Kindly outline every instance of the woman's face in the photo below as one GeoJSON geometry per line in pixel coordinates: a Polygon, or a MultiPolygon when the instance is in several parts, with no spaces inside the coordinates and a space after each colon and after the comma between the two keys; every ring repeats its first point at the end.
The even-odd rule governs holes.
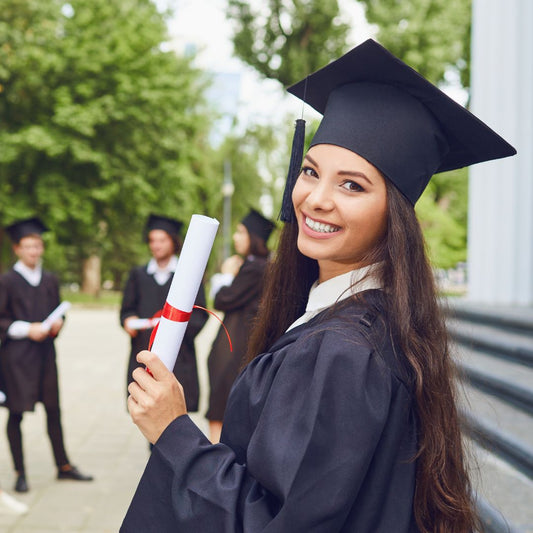
{"type": "Polygon", "coordinates": [[[378,244],[385,234],[387,222],[387,205],[385,180],[377,169],[362,157],[347,149],[332,145],[321,144],[312,147],[305,157],[302,170],[293,190],[292,199],[298,223],[298,249],[305,255],[318,261],[320,282],[366,265],[365,256],[378,244]]]}
{"type": "Polygon", "coordinates": [[[236,230],[233,235],[233,241],[236,253],[244,257],[248,255],[250,250],[250,237],[247,229],[243,224],[239,223],[236,228],[236,230]]]}

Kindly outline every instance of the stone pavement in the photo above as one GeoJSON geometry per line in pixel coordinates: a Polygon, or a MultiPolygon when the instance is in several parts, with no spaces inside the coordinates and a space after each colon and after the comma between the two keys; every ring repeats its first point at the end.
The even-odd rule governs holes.
{"type": "MultiPolygon", "coordinates": [[[[56,470],[46,430],[46,418],[42,405],[38,405],[35,413],[25,413],[22,427],[27,475],[30,491],[22,496],[12,491],[15,479],[5,429],[7,409],[0,409],[0,482],[2,488],[27,504],[30,509],[27,515],[20,516],[0,514],[0,533],[112,533],[117,532],[134,492],[149,455],[148,444],[132,422],[126,410],[126,374],[129,340],[119,325],[117,309],[98,309],[73,306],[68,313],[67,321],[56,343],[58,358],[63,427],[67,452],[72,463],[96,478],[90,483],[56,480],[56,470]]],[[[197,346],[202,396],[199,414],[205,413],[207,385],[206,357],[219,324],[212,317],[197,338],[197,346]]],[[[200,414],[191,416],[203,430],[207,432],[207,423],[200,414]]]]}

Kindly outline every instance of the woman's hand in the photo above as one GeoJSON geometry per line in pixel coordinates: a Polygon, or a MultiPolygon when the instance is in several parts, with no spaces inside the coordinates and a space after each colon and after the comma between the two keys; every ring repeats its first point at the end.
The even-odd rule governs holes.
{"type": "Polygon", "coordinates": [[[182,387],[172,372],[169,372],[162,362],[154,353],[147,351],[141,351],[137,356],[137,361],[145,365],[149,371],[143,368],[136,368],[132,374],[135,381],[129,384],[128,409],[133,421],[148,440],[154,445],[162,433],[173,420],[187,413],[186,405],[182,387]]]}
{"type": "Polygon", "coordinates": [[[238,255],[234,255],[229,257],[222,263],[221,268],[221,272],[225,274],[231,274],[234,276],[236,276],[240,269],[244,261],[242,257],[238,255]]]}

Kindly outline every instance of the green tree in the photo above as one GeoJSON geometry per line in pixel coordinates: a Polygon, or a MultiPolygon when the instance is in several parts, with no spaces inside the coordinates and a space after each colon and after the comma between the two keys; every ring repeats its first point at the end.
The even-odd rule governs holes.
{"type": "Polygon", "coordinates": [[[345,51],[348,25],[341,21],[337,0],[270,0],[262,3],[245,0],[229,0],[227,16],[235,25],[233,40],[236,55],[266,77],[276,79],[286,86],[295,82],[328,63],[331,59],[340,55],[345,51]]]}
{"type": "MultiPolygon", "coordinates": [[[[278,178],[285,172],[286,155],[285,136],[277,134],[275,126],[267,125],[250,125],[245,131],[240,132],[236,129],[226,136],[219,148],[213,161],[214,167],[211,177],[214,190],[221,191],[224,174],[223,170],[225,162],[229,162],[231,166],[232,181],[234,185],[234,192],[232,198],[232,229],[252,207],[261,211],[261,197],[264,195],[275,198],[279,196],[280,183],[278,178]]],[[[223,212],[223,198],[221,194],[212,194],[209,199],[208,209],[217,219],[222,220],[223,212]]],[[[213,262],[219,262],[222,258],[221,252],[223,244],[221,231],[218,233],[213,262]]],[[[273,220],[277,217],[279,205],[273,205],[273,220]]]]}
{"type": "Polygon", "coordinates": [[[444,81],[446,76],[453,72],[458,74],[462,87],[468,88],[470,80],[470,44],[471,22],[471,0],[411,0],[407,2],[396,0],[358,0],[364,5],[367,20],[378,27],[377,39],[389,50],[434,83],[438,84],[444,81]]]}
{"type": "Polygon", "coordinates": [[[68,4],[54,0],[0,0],[2,19],[0,27],[0,145],[0,164],[1,222],[38,212],[53,229],[58,247],[52,239],[49,260],[74,280],[80,279],[82,263],[93,255],[104,260],[105,272],[117,281],[144,250],[139,238],[147,215],[152,211],[168,214],[188,222],[191,213],[205,211],[206,200],[211,192],[205,168],[209,155],[207,136],[209,126],[203,96],[207,79],[191,67],[190,60],[164,50],[162,46],[167,36],[164,18],[149,0],[73,0],[68,4]]]}
{"type": "Polygon", "coordinates": [[[435,176],[430,182],[416,206],[416,210],[428,247],[428,251],[433,264],[440,268],[446,269],[455,267],[458,263],[466,260],[467,214],[464,200],[467,196],[468,189],[467,172],[466,168],[435,176]]]}

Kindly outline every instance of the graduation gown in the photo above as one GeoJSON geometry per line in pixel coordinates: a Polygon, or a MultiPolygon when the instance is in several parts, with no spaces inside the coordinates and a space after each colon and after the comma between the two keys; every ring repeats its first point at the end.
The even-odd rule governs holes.
{"type": "Polygon", "coordinates": [[[18,413],[34,410],[36,402],[41,401],[48,408],[59,408],[58,381],[54,340],[50,337],[42,342],[36,342],[28,338],[16,339],[7,337],[7,330],[14,321],[19,320],[30,322],[41,322],[60,304],[59,285],[57,278],[51,272],[43,271],[39,286],[34,286],[27,282],[25,278],[16,271],[12,269],[0,277],[0,364],[4,390],[7,396],[6,406],[12,411],[18,413]]]}
{"type": "Polygon", "coordinates": [[[237,378],[229,399],[220,444],[212,446],[187,415],[179,417],[168,426],[156,443],[121,528],[121,533],[212,532],[326,533],[343,532],[366,533],[414,533],[413,503],[416,465],[413,457],[417,449],[415,402],[408,375],[391,338],[380,303],[380,291],[366,291],[366,305],[348,298],[332,315],[328,309],[308,322],[288,331],[266,352],[255,358],[237,378]]]}
{"type": "Polygon", "coordinates": [[[208,360],[210,387],[209,407],[205,417],[209,420],[223,420],[227,400],[232,386],[239,372],[246,352],[252,321],[256,315],[263,286],[263,278],[267,262],[267,258],[256,257],[245,260],[231,285],[222,287],[215,296],[214,307],[224,312],[224,322],[232,342],[233,351],[230,351],[228,340],[224,330],[221,326],[213,343],[208,360]]]}
{"type": "MultiPolygon", "coordinates": [[[[124,290],[120,314],[121,325],[123,326],[125,319],[131,316],[137,316],[141,318],[150,318],[163,308],[172,280],[172,275],[164,285],[160,285],[155,281],[154,276],[147,273],[147,265],[132,268],[124,290]]],[[[190,318],[180,350],[173,371],[177,378],[183,386],[188,410],[197,412],[199,400],[199,387],[196,356],[194,340],[206,322],[208,317],[205,311],[194,309],[190,318]]],[[[148,348],[150,337],[152,329],[139,331],[136,337],[131,339],[131,348],[128,366],[127,384],[133,381],[132,374],[133,370],[139,366],[136,360],[137,353],[148,348]]],[[[203,284],[201,284],[195,304],[206,308],[206,302],[203,284]]]]}

